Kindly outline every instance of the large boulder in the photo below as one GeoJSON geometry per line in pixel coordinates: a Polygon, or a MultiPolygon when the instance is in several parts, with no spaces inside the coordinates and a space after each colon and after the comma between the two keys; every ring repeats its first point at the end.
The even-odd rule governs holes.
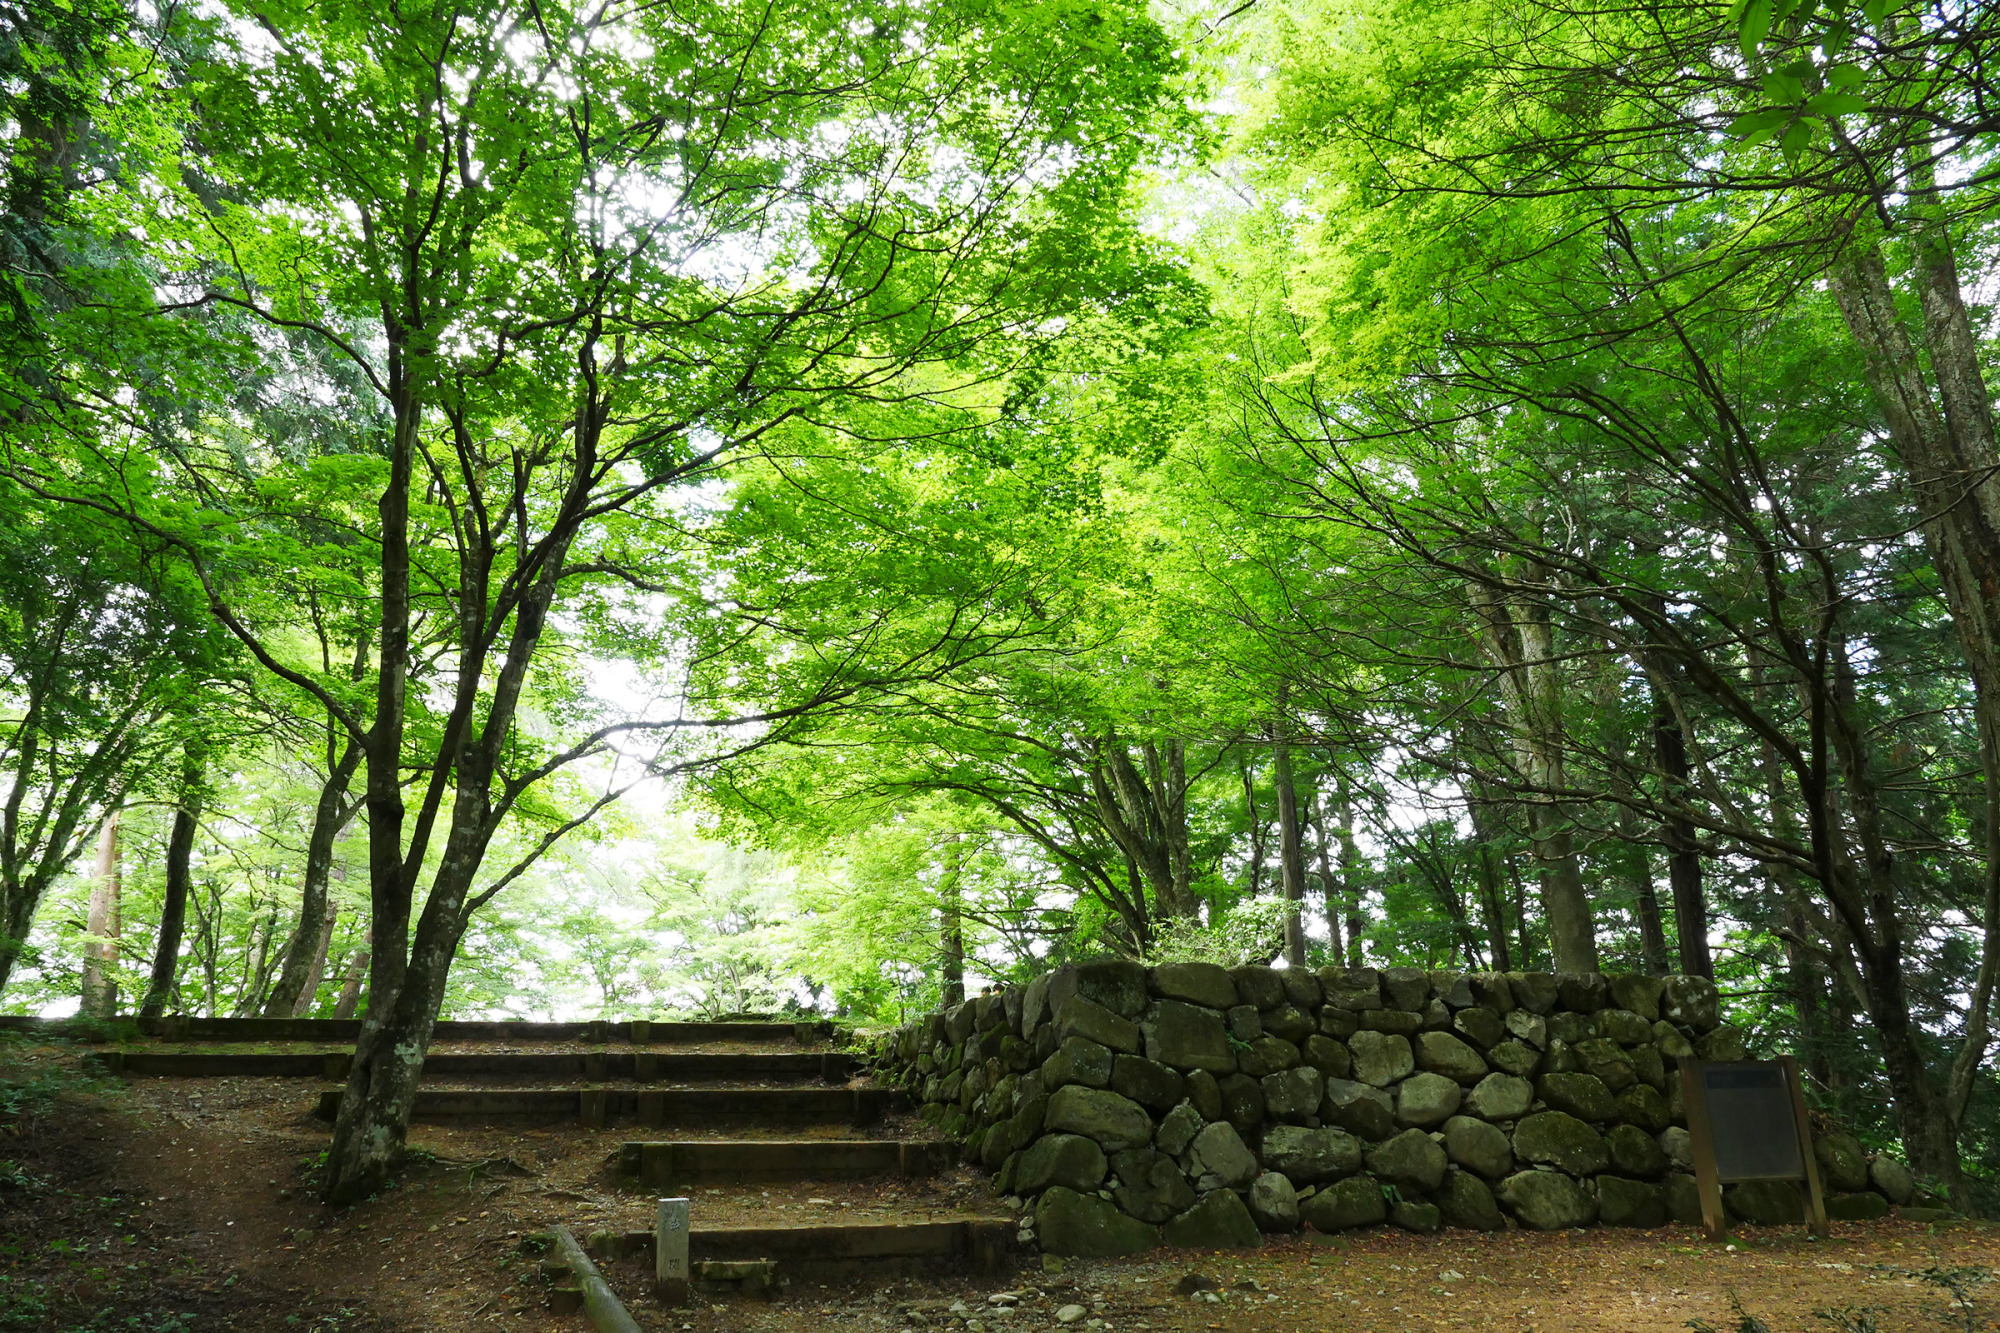
{"type": "Polygon", "coordinates": [[[1398,1199],[1390,1205],[1388,1219],[1391,1224],[1405,1230],[1420,1234],[1434,1234],[1442,1226],[1442,1212],[1436,1205],[1425,1201],[1398,1199]]]}
{"type": "Polygon", "coordinates": [[[1691,1174],[1694,1169],[1691,1133],[1682,1126],[1670,1126],[1656,1135],[1656,1140],[1668,1159],[1671,1170],[1691,1174]]]}
{"type": "Polygon", "coordinates": [[[1664,1225],[1668,1219],[1664,1192],[1660,1186],[1613,1175],[1602,1175],[1597,1178],[1599,1201],[1599,1221],[1602,1225],[1652,1228],[1664,1225]]]}
{"type": "Polygon", "coordinates": [[[1607,978],[1612,1001],[1617,1007],[1635,1013],[1650,1024],[1660,1018],[1660,1003],[1663,987],[1662,979],[1638,973],[1612,974],[1607,978]]]}
{"type": "Polygon", "coordinates": [[[1382,1089],[1348,1079],[1328,1078],[1326,1082],[1320,1113],[1322,1120],[1337,1124],[1366,1140],[1377,1141],[1392,1135],[1396,1128],[1393,1105],[1389,1095],[1382,1089]]]}
{"type": "Polygon", "coordinates": [[[1354,1136],[1339,1129],[1328,1127],[1314,1129],[1289,1125],[1277,1125],[1266,1130],[1262,1142],[1262,1162],[1269,1170],[1281,1173],[1297,1185],[1311,1185],[1353,1174],[1360,1166],[1362,1147],[1354,1136]]]}
{"type": "Polygon", "coordinates": [[[1164,1154],[1148,1150],[1130,1150],[1115,1157],[1114,1164],[1122,1183],[1114,1189],[1114,1199],[1123,1211],[1148,1223],[1161,1223],[1193,1206],[1197,1196],[1177,1164],[1164,1154]]]}
{"type": "Polygon", "coordinates": [[[1041,1196],[1035,1209],[1035,1229],[1039,1245],[1045,1252],[1061,1256],[1110,1257],[1135,1253],[1158,1245],[1160,1229],[1125,1214],[1112,1201],[1055,1186],[1041,1196]]]}
{"type": "Polygon", "coordinates": [[[1198,1110],[1189,1102],[1184,1102],[1171,1110],[1162,1119],[1154,1137],[1155,1146],[1162,1152],[1177,1158],[1184,1152],[1207,1122],[1198,1110]]]}
{"type": "Polygon", "coordinates": [[[1379,977],[1382,992],[1388,1008],[1409,1011],[1421,1011],[1430,995],[1430,979],[1427,971],[1412,967],[1394,967],[1381,970],[1379,977]]]}
{"type": "Polygon", "coordinates": [[[1360,1226],[1379,1224],[1387,1218],[1387,1206],[1380,1183],[1371,1176],[1357,1174],[1318,1190],[1310,1199],[1302,1202],[1300,1209],[1302,1222],[1323,1234],[1360,1226]]]}
{"type": "Polygon", "coordinates": [[[1121,1054],[1114,1058],[1109,1083],[1111,1090],[1134,1101],[1156,1113],[1164,1113],[1181,1103],[1185,1095],[1185,1079],[1177,1072],[1164,1064],[1135,1055],[1121,1054]]]}
{"type": "Polygon", "coordinates": [[[1517,1124],[1513,1140],[1514,1153],[1523,1161],[1553,1166],[1573,1177],[1597,1175],[1609,1165],[1609,1153],[1603,1137],[1580,1119],[1560,1111],[1546,1111],[1530,1115],[1517,1124]]]}
{"type": "Polygon", "coordinates": [[[1109,1084],[1114,1062],[1113,1053],[1103,1045],[1079,1036],[1071,1036],[1063,1041],[1054,1054],[1044,1061],[1040,1070],[1044,1087],[1053,1090],[1072,1085],[1103,1089],[1109,1084]]]}
{"type": "Polygon", "coordinates": [[[1632,1086],[1638,1080],[1634,1066],[1622,1047],[1611,1039],[1601,1036],[1576,1042],[1574,1047],[1582,1072],[1595,1076],[1614,1094],[1632,1086]]]}
{"type": "Polygon", "coordinates": [[[1155,993],[1168,999],[1179,1000],[1217,1010],[1226,1010],[1239,1003],[1239,992],[1228,971],[1218,965],[1198,962],[1176,962],[1157,965],[1151,971],[1151,986],[1155,993]]]}
{"type": "Polygon", "coordinates": [[[1233,1126],[1224,1121],[1206,1125],[1197,1135],[1187,1150],[1186,1169],[1198,1190],[1238,1189],[1248,1185],[1259,1172],[1257,1161],[1233,1126]]]}
{"type": "Polygon", "coordinates": [[[1504,1024],[1511,1037],[1538,1050],[1545,1050],[1550,1037],[1547,1018],[1541,1014],[1524,1009],[1517,1009],[1505,1015],[1504,1024]]]}
{"type": "Polygon", "coordinates": [[[1013,1191],[1021,1196],[1033,1196],[1054,1185],[1080,1192],[1095,1191],[1104,1179],[1107,1164],[1105,1154],[1095,1141],[1078,1135],[1059,1133],[1045,1135],[1028,1146],[1022,1153],[1012,1181],[1013,1191]]]}
{"type": "Polygon", "coordinates": [[[1266,1033],[1294,1043],[1301,1042],[1317,1030],[1317,1021],[1292,1004],[1286,1004],[1261,1012],[1260,1021],[1266,1033]]]}
{"type": "Polygon", "coordinates": [[[1448,1164],[1445,1151],[1422,1130],[1410,1129],[1378,1145],[1366,1154],[1367,1169],[1377,1177],[1399,1187],[1426,1192],[1437,1187],[1444,1175],[1448,1164]]]}
{"type": "Polygon", "coordinates": [[[1724,1191],[1724,1203],[1728,1212],[1744,1221],[1764,1225],[1784,1225],[1802,1222],[1805,1217],[1805,1203],[1799,1183],[1792,1181],[1752,1181],[1728,1186],[1724,1191]]]}
{"type": "Polygon", "coordinates": [[[1453,1017],[1453,1029],[1479,1050],[1486,1050],[1500,1043],[1507,1036],[1504,1021],[1500,1015],[1485,1007],[1473,1007],[1460,1010],[1453,1017]]]}
{"type": "Polygon", "coordinates": [[[1379,975],[1375,968],[1324,968],[1317,973],[1325,998],[1325,1003],[1343,1010],[1358,1012],[1382,1008],[1383,1004],[1379,975]]]}
{"type": "Polygon", "coordinates": [[[1267,1075],[1296,1067],[1300,1062],[1299,1048],[1283,1038],[1268,1035],[1249,1042],[1248,1049],[1238,1052],[1238,1066],[1242,1073],[1252,1078],[1261,1078],[1267,1075]]]}
{"type": "Polygon", "coordinates": [[[1239,1073],[1226,1076],[1219,1082],[1223,1106],[1223,1117],[1245,1134],[1252,1134],[1265,1118],[1265,1104],[1262,1086],[1258,1080],[1239,1073]]]}
{"type": "Polygon", "coordinates": [[[1249,1213],[1259,1230],[1269,1233],[1286,1233],[1298,1230],[1300,1225],[1300,1211],[1297,1193],[1291,1181],[1275,1170],[1262,1174],[1253,1181],[1246,1197],[1249,1213]]]}
{"type": "Polygon", "coordinates": [[[1401,1035],[1365,1030],[1352,1034],[1347,1043],[1353,1059],[1354,1078],[1358,1081],[1376,1087],[1386,1087],[1408,1076],[1414,1069],[1413,1055],[1408,1039],[1401,1035]]]}
{"type": "Polygon", "coordinates": [[[1485,1182],[1467,1171],[1449,1172],[1432,1197],[1446,1225],[1463,1229],[1483,1231],[1496,1231],[1504,1229],[1505,1221],[1491,1190],[1485,1182]]]}
{"type": "Polygon", "coordinates": [[[1558,979],[1552,973],[1517,972],[1507,974],[1518,1009],[1537,1015],[1545,1015],[1555,1008],[1559,997],[1558,979]]]}
{"type": "Polygon", "coordinates": [[[1466,1113],[1488,1121],[1516,1120],[1527,1113],[1534,1099],[1534,1089],[1527,1079],[1504,1073],[1492,1073],[1481,1080],[1466,1096],[1464,1107],[1466,1113]]]}
{"type": "Polygon", "coordinates": [[[1232,1190],[1217,1188],[1205,1192],[1191,1208],[1166,1223],[1164,1233],[1166,1244],[1180,1247],[1208,1249],[1257,1247],[1261,1242],[1261,1233],[1242,1197],[1232,1190]]]}
{"type": "Polygon", "coordinates": [[[1719,998],[1714,982],[1706,977],[1678,975],[1664,979],[1661,1014],[1664,1019],[1678,1026],[1692,1028],[1698,1032],[1707,1032],[1719,1023],[1719,998]]]}
{"type": "Polygon", "coordinates": [[[1907,1166],[1889,1154],[1878,1154],[1870,1161],[1869,1176],[1872,1187],[1897,1206],[1907,1205],[1915,1199],[1917,1191],[1915,1178],[1907,1166]]]}
{"type": "Polygon", "coordinates": [[[1598,972],[1559,973],[1558,980],[1558,1001],[1563,1008],[1575,1012],[1589,1013],[1605,1007],[1610,997],[1606,977],[1598,972]]]}
{"type": "Polygon", "coordinates": [[[1210,1121],[1222,1119],[1224,1115],[1223,1101],[1219,1082],[1213,1073],[1201,1068],[1188,1073],[1185,1080],[1188,1100],[1204,1119],[1210,1121]]]}
{"type": "Polygon", "coordinates": [[[1831,1134],[1814,1142],[1814,1151],[1825,1187],[1831,1192],[1850,1193],[1866,1190],[1869,1186],[1869,1164],[1865,1149],[1856,1137],[1846,1134],[1831,1134]]]}
{"type": "MultiPolygon", "coordinates": [[[[1421,1033],[1415,1040],[1415,1062],[1420,1069],[1447,1077],[1466,1087],[1474,1086],[1489,1073],[1487,1063],[1477,1050],[1458,1037],[1446,1032],[1432,1031],[1421,1033]]],[[[1469,1010],[1478,1014],[1484,1010],[1469,1010]]]]}
{"type": "Polygon", "coordinates": [[[1589,1122],[1608,1122],[1617,1117],[1617,1105],[1608,1087],[1597,1077],[1583,1073],[1554,1073],[1543,1075],[1536,1085],[1541,1099],[1550,1107],[1589,1122]]]}
{"type": "Polygon", "coordinates": [[[1310,1067],[1298,1067],[1265,1076],[1260,1082],[1264,1098],[1266,1117],[1283,1122],[1301,1122],[1317,1113],[1323,1094],[1323,1078],[1317,1070],[1310,1067]]]}
{"type": "Polygon", "coordinates": [[[1260,1013],[1254,1006],[1244,1004],[1232,1007],[1224,1013],[1226,1029],[1231,1037],[1240,1042],[1249,1043],[1264,1035],[1260,1013]]]}
{"type": "Polygon", "coordinates": [[[1641,1084],[1627,1089],[1618,1095],[1615,1102],[1615,1115],[1621,1122],[1657,1135],[1672,1124],[1672,1108],[1665,1095],[1653,1087],[1641,1084]]]}
{"type": "Polygon", "coordinates": [[[1071,1085],[1051,1093],[1044,1124],[1048,1130],[1078,1134],[1095,1141],[1111,1152],[1127,1148],[1151,1145],[1154,1133],[1153,1121],[1144,1108],[1130,1099],[1108,1090],[1071,1085]]]}
{"type": "Polygon", "coordinates": [[[1697,1181],[1691,1174],[1675,1173],[1669,1175],[1663,1183],[1663,1195],[1669,1218],[1675,1223],[1699,1225],[1703,1220],[1697,1181]]]}
{"type": "Polygon", "coordinates": [[[1081,1037],[1116,1051],[1136,1052],[1140,1049],[1141,1033],[1136,1023],[1081,995],[1069,997],[1056,1012],[1053,1023],[1058,1039],[1081,1037]]]}
{"type": "Polygon", "coordinates": [[[1426,1016],[1422,1012],[1386,1008],[1359,1014],[1359,1027],[1363,1030],[1399,1035],[1406,1037],[1416,1034],[1425,1027],[1426,1016]]]}
{"type": "Polygon", "coordinates": [[[1656,1180],[1665,1175],[1671,1166],[1668,1155],[1654,1136],[1629,1123],[1611,1127],[1604,1135],[1612,1167],[1621,1174],[1646,1180],[1656,1180]]]}
{"type": "Polygon", "coordinates": [[[1439,1074],[1425,1072],[1411,1075],[1395,1087],[1397,1119],[1401,1124],[1426,1128],[1442,1123],[1459,1109],[1463,1094],[1458,1083],[1439,1074]]]}
{"type": "Polygon", "coordinates": [[[1352,1071],[1352,1059],[1348,1048],[1339,1040],[1320,1034],[1314,1034],[1307,1038],[1302,1049],[1303,1062],[1311,1066],[1327,1077],[1349,1078],[1352,1071]]]}
{"type": "Polygon", "coordinates": [[[1102,958],[1064,965],[1051,974],[1047,997],[1050,1014],[1060,1013],[1064,1003],[1075,995],[1094,1002],[1125,1018],[1137,1019],[1147,1005],[1147,971],[1143,965],[1124,959],[1102,958]]]}
{"type": "Polygon", "coordinates": [[[1233,982],[1238,1002],[1260,1010],[1274,1008],[1286,1002],[1287,997],[1283,976],[1278,970],[1267,965],[1251,964],[1230,969],[1228,975],[1233,982]]]}
{"type": "Polygon", "coordinates": [[[1622,1008],[1600,1010],[1593,1018],[1600,1038],[1612,1041],[1625,1048],[1638,1047],[1652,1040],[1652,1021],[1633,1011],[1622,1008]]]}
{"type": "Polygon", "coordinates": [[[1506,1040],[1491,1048],[1487,1053],[1488,1062],[1495,1069],[1511,1076],[1525,1079],[1534,1075],[1540,1067],[1543,1056],[1540,1050],[1518,1040],[1506,1040]]]}
{"type": "Polygon", "coordinates": [[[1888,1215],[1889,1209],[1888,1201],[1881,1195],[1872,1191],[1862,1191],[1853,1193],[1839,1194],[1825,1199],[1825,1210],[1829,1219],[1841,1221],[1866,1221],[1879,1219],[1888,1215]]]}
{"type": "Polygon", "coordinates": [[[1497,1192],[1499,1199],[1525,1229],[1546,1231],[1588,1226],[1597,1218],[1597,1201],[1583,1185],[1557,1172],[1531,1170],[1517,1173],[1503,1181],[1497,1192]]]}
{"type": "Polygon", "coordinates": [[[1183,1070],[1197,1069],[1220,1073],[1233,1072],[1238,1065],[1220,1011],[1166,998],[1154,1005],[1141,1024],[1147,1058],[1183,1070]]]}
{"type": "Polygon", "coordinates": [[[1465,1116],[1455,1116],[1444,1122],[1444,1150],[1453,1163],[1489,1179],[1499,1179],[1512,1172],[1514,1159],[1511,1143],[1506,1133],[1491,1123],[1465,1116]]]}

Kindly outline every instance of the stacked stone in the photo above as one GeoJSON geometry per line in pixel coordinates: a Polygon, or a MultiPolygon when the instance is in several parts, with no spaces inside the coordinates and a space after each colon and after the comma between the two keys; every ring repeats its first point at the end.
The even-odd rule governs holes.
{"type": "MultiPolygon", "coordinates": [[[[904,1086],[968,1159],[998,1173],[999,1191],[1037,1201],[1027,1235],[1055,1254],[1116,1254],[1165,1243],[1200,1246],[1255,1244],[1261,1232],[1336,1230],[1385,1222],[1413,1230],[1649,1225],[1700,1219],[1676,1060],[1745,1058],[1742,1032],[1721,1021],[1714,984],[1697,977],[1427,972],[1416,968],[1288,969],[1100,960],[1066,966],[1025,986],[983,996],[885,1035],[878,1052],[877,1075],[904,1086]]],[[[1842,1135],[1815,1145],[1836,1217],[1875,1217],[1915,1195],[1907,1169],[1842,1135]]],[[[1746,1221],[1794,1221],[1801,1207],[1795,1186],[1734,1186],[1726,1201],[1746,1221]]]]}

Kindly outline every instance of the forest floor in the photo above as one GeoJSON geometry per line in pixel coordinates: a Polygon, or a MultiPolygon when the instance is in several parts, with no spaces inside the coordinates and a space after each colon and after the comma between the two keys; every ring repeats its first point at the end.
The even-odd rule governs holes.
{"type": "MultiPolygon", "coordinates": [[[[310,1184],[327,1129],[309,1115],[317,1086],[284,1079],[139,1080],[128,1086],[90,1085],[69,1076],[46,1081],[41,1094],[0,1099],[0,1333],[191,1333],[206,1329],[375,1333],[586,1333],[582,1316],[550,1313],[539,1261],[521,1239],[560,1221],[579,1233],[647,1226],[648,1201],[616,1191],[611,1160],[627,1129],[415,1127],[411,1142],[423,1152],[392,1191],[340,1212],[314,1202],[310,1184]]],[[[1387,1231],[1273,1240],[1256,1252],[1163,1251],[1126,1260],[1069,1263],[1053,1274],[1031,1259],[1009,1276],[940,1272],[920,1278],[793,1286],[773,1301],[732,1297],[665,1311],[646,1296],[642,1266],[630,1261],[605,1269],[644,1328],[691,1333],[813,1333],[954,1325],[994,1333],[1053,1328],[1066,1305],[1076,1328],[1174,1333],[1391,1333],[1414,1328],[1488,1333],[1935,1333],[2000,1331],[2000,1226],[1890,1222],[1837,1225],[1826,1242],[1792,1229],[1746,1229],[1726,1248],[1685,1229],[1419,1237],[1387,1231]]],[[[695,1190],[697,1219],[727,1225],[1006,1214],[981,1175],[960,1171],[932,1180],[695,1190]]]]}

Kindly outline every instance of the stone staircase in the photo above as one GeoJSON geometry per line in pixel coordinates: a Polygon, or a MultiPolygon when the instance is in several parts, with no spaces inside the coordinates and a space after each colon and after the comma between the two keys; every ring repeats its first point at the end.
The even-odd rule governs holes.
{"type": "MultiPolygon", "coordinates": [[[[473,1024],[445,1024],[426,1063],[415,1115],[420,1122],[559,1135],[628,1130],[612,1155],[616,1189],[626,1196],[688,1196],[694,1199],[688,1232],[689,1275],[696,1291],[769,1292],[790,1282],[933,1274],[945,1267],[997,1271],[1013,1246],[1017,1221],[996,1208],[897,1220],[898,1190],[952,1169],[957,1149],[906,1117],[910,1100],[901,1090],[870,1085],[825,1025],[781,1023],[473,1024]],[[717,1187],[783,1190],[822,1182],[881,1190],[860,1215],[767,1225],[717,1224],[705,1198],[717,1187]]],[[[351,1057],[352,1024],[253,1020],[204,1020],[155,1028],[98,1050],[105,1071],[131,1078],[283,1078],[314,1082],[312,1112],[329,1124],[339,1109],[351,1057]]],[[[651,1230],[588,1232],[587,1248],[625,1301],[638,1310],[653,1301],[651,1230]]],[[[570,1221],[552,1209],[548,1226],[570,1221]]]]}

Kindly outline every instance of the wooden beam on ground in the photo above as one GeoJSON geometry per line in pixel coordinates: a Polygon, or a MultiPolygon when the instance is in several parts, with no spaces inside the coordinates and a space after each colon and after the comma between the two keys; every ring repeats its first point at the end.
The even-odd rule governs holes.
{"type": "Polygon", "coordinates": [[[568,1228],[559,1225],[552,1229],[558,1253],[575,1278],[582,1293],[584,1313],[598,1333],[643,1333],[640,1327],[618,1299],[568,1228]]]}

